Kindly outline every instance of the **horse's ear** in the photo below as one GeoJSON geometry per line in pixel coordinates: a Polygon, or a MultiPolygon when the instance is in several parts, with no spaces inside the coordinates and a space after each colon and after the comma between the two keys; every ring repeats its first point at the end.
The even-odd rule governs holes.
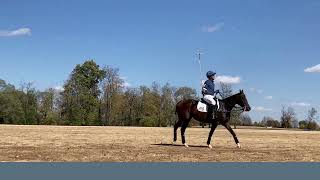
{"type": "Polygon", "coordinates": [[[240,93],[243,93],[243,90],[240,90],[240,93]]]}

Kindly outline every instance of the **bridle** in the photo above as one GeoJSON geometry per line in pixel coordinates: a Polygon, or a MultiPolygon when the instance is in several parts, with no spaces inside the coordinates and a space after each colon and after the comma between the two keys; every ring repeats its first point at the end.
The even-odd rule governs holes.
{"type": "MultiPolygon", "coordinates": [[[[242,107],[233,106],[232,110],[233,109],[234,110],[235,109],[237,111],[243,111],[241,113],[245,112],[245,111],[248,107],[245,105],[242,107]]],[[[242,102],[244,102],[244,100],[242,96],[241,97],[242,102]]],[[[225,102],[223,103],[225,103],[230,106],[231,106],[229,103],[225,102]]],[[[219,92],[218,92],[220,95],[222,98],[222,94],[219,92]]],[[[223,112],[232,112],[230,111],[226,111],[226,110],[223,112]]]]}
{"type": "MultiPolygon", "coordinates": [[[[246,111],[248,109],[247,105],[244,104],[243,108],[242,106],[241,108],[242,112],[246,111]]],[[[241,96],[241,101],[244,102],[245,102],[243,98],[243,96],[241,96]]]]}

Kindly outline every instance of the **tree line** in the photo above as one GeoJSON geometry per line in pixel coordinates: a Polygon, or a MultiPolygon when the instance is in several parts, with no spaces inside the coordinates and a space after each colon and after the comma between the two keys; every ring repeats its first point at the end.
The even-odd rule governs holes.
{"type": "MultiPolygon", "coordinates": [[[[101,126],[134,126],[163,127],[172,126],[176,121],[175,106],[177,102],[186,99],[200,99],[195,89],[190,87],[176,87],[167,83],[162,85],[154,81],[150,86],[142,85],[138,87],[127,87],[117,68],[113,68],[109,66],[101,67],[93,60],[89,60],[75,67],[64,84],[62,90],[58,89],[50,88],[44,91],[39,91],[34,88],[32,83],[24,83],[18,88],[11,84],[0,79],[0,124],[46,125],[101,126]]],[[[308,129],[318,129],[319,127],[316,121],[317,112],[314,108],[310,110],[308,119],[298,122],[296,120],[293,108],[283,109],[282,112],[281,122],[266,116],[260,123],[254,123],[248,114],[244,114],[239,110],[232,111],[231,116],[231,123],[235,128],[238,126],[267,126],[287,128],[298,127],[308,129]]],[[[233,91],[231,85],[220,83],[222,99],[232,95],[233,91]]],[[[198,122],[193,121],[190,125],[199,125],[198,122]]],[[[199,124],[203,126],[206,124],[199,124]]]]}
{"type": "MultiPolygon", "coordinates": [[[[44,91],[39,91],[35,89],[31,83],[27,83],[18,88],[2,80],[0,82],[0,124],[46,125],[101,126],[136,126],[161,127],[172,126],[176,121],[175,106],[177,102],[186,99],[200,99],[195,89],[188,87],[178,87],[172,86],[168,83],[161,85],[155,81],[149,86],[143,85],[135,88],[127,87],[117,68],[113,68],[109,66],[101,67],[93,60],[89,60],[75,67],[64,84],[62,90],[51,88],[44,91]]],[[[221,84],[223,97],[227,97],[233,94],[231,85],[221,84]]],[[[233,121],[237,123],[241,112],[235,110],[232,114],[233,121]]],[[[191,125],[199,125],[199,122],[192,122],[191,125]]]]}
{"type": "Polygon", "coordinates": [[[126,87],[124,81],[121,77],[118,69],[107,66],[102,68],[98,65],[93,60],[89,60],[75,67],[66,81],[63,86],[63,90],[59,90],[52,88],[42,91],[36,90],[31,83],[23,84],[19,89],[3,80],[0,80],[0,124],[7,124],[42,125],[60,125],[89,126],[93,125],[98,126],[154,126],[158,127],[171,126],[176,122],[175,107],[176,102],[181,100],[190,98],[197,99],[198,97],[195,89],[188,87],[176,87],[172,86],[168,83],[161,85],[156,82],[149,86],[141,86],[134,88],[126,87]]]}
{"type": "Polygon", "coordinates": [[[264,127],[283,128],[295,128],[311,130],[320,130],[320,126],[317,122],[319,119],[318,115],[318,111],[313,107],[309,110],[307,114],[307,118],[305,120],[301,120],[299,121],[296,116],[296,114],[293,108],[291,107],[286,107],[288,108],[283,107],[281,111],[281,115],[280,120],[277,120],[271,117],[267,116],[263,118],[261,122],[254,122],[254,126],[264,127]]]}

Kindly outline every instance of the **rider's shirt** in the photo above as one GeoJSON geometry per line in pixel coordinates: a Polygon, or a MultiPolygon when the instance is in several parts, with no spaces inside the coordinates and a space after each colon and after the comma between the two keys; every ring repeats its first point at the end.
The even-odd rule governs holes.
{"type": "Polygon", "coordinates": [[[207,80],[204,84],[203,91],[203,95],[210,95],[214,96],[215,94],[216,92],[217,94],[218,90],[215,91],[215,87],[214,80],[207,80]]]}

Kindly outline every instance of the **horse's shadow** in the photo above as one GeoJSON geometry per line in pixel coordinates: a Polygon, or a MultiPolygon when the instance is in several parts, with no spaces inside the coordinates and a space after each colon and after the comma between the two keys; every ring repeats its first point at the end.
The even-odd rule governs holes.
{"type": "MultiPolygon", "coordinates": [[[[181,146],[186,147],[184,145],[180,144],[170,144],[162,143],[160,144],[150,144],[153,146],[162,146],[166,147],[170,146],[175,147],[175,146],[178,147],[183,147],[181,146]]],[[[198,145],[188,145],[189,147],[202,148],[208,148],[208,146],[198,145]]]]}

